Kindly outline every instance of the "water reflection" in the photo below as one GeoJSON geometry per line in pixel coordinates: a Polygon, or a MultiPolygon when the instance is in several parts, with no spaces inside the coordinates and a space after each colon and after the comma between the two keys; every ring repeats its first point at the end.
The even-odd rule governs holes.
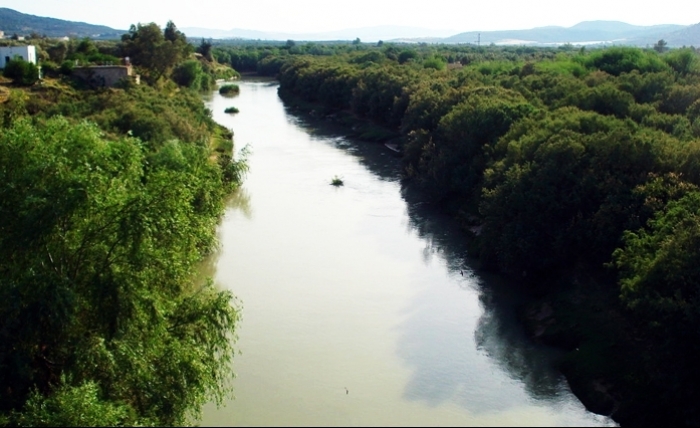
{"type": "Polygon", "coordinates": [[[204,425],[457,425],[573,425],[609,423],[589,416],[551,368],[547,351],[530,343],[517,325],[513,309],[521,300],[515,288],[474,271],[467,257],[467,243],[451,219],[439,213],[419,195],[400,190],[400,160],[382,144],[347,139],[336,125],[290,111],[281,104],[272,84],[241,82],[241,95],[235,100],[242,112],[235,116],[222,114],[230,101],[215,94],[211,104],[218,122],[235,129],[237,145],[251,144],[250,172],[243,191],[232,196],[220,233],[222,244],[216,279],[246,302],[239,345],[244,352],[236,363],[236,400],[220,411],[205,411],[204,425]],[[345,186],[337,188],[328,185],[333,175],[345,176],[345,186]]]}
{"type": "Polygon", "coordinates": [[[251,204],[251,197],[249,191],[243,187],[242,188],[236,189],[229,197],[226,202],[226,207],[242,213],[248,220],[252,219],[253,212],[251,204]]]}
{"type": "MultiPolygon", "coordinates": [[[[397,352],[414,370],[404,392],[405,399],[420,401],[436,406],[449,402],[456,403],[473,413],[500,412],[518,406],[528,399],[556,404],[574,400],[560,374],[552,368],[557,351],[534,344],[526,337],[516,318],[516,310],[527,298],[517,291],[517,284],[508,283],[495,276],[475,272],[473,261],[469,261],[466,238],[454,221],[426,202],[420,193],[404,189],[402,195],[407,205],[408,219],[407,228],[418,235],[425,244],[422,255],[425,264],[443,263],[451,282],[465,292],[478,294],[479,307],[469,307],[468,299],[454,299],[452,304],[465,307],[445,308],[444,281],[436,281],[436,287],[418,295],[405,310],[406,320],[399,328],[401,334],[397,352]],[[455,314],[450,318],[435,317],[434,313],[455,314]],[[504,372],[507,377],[493,375],[496,370],[504,372]],[[528,397],[523,397],[522,384],[528,397]]],[[[383,144],[364,142],[343,137],[344,130],[334,125],[298,112],[286,110],[296,124],[308,130],[315,139],[331,144],[356,156],[369,171],[384,181],[399,181],[400,162],[383,144]]]]}
{"type": "Polygon", "coordinates": [[[397,182],[400,178],[400,160],[393,152],[381,143],[363,141],[346,136],[347,128],[326,120],[313,117],[290,108],[285,108],[290,122],[306,130],[313,140],[329,144],[355,156],[359,161],[363,165],[378,178],[383,181],[397,182]]]}

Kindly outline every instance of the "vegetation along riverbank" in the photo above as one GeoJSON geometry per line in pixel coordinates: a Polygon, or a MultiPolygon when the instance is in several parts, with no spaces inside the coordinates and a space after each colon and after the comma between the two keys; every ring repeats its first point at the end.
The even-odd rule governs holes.
{"type": "Polygon", "coordinates": [[[700,421],[698,410],[699,305],[698,240],[700,132],[700,60],[692,47],[674,50],[615,47],[597,49],[418,45],[412,46],[381,43],[374,45],[215,45],[212,55],[242,70],[278,76],[281,95],[287,104],[316,116],[348,125],[349,132],[373,134],[374,140],[400,142],[404,184],[421,190],[434,203],[459,218],[483,269],[499,271],[530,292],[538,302],[522,309],[521,318],[534,339],[568,350],[559,365],[575,392],[590,410],[609,415],[624,425],[653,425],[670,422],[696,426],[700,421]]]}
{"type": "Polygon", "coordinates": [[[232,132],[216,124],[202,102],[200,91],[213,89],[216,80],[238,75],[230,66],[216,63],[206,42],[195,48],[171,21],[164,30],[153,24],[132,26],[119,42],[28,40],[36,46],[45,77],[39,82],[31,67],[13,67],[21,73],[6,75],[0,83],[0,246],[0,424],[33,426],[190,425],[205,402],[220,401],[230,392],[231,362],[240,307],[231,293],[218,290],[211,281],[197,278],[199,262],[216,247],[215,228],[224,210],[224,198],[241,183],[246,167],[245,158],[234,158],[232,132]],[[112,83],[103,68],[105,63],[122,64],[125,78],[112,83]]]}

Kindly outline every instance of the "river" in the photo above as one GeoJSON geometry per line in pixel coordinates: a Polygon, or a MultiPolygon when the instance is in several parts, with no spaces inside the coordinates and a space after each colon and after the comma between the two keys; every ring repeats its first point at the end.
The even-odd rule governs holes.
{"type": "Polygon", "coordinates": [[[577,426],[615,425],[611,419],[587,412],[552,366],[556,351],[529,342],[514,317],[514,307],[521,299],[512,286],[475,272],[469,265],[465,242],[451,220],[431,210],[430,206],[401,192],[398,159],[384,145],[350,140],[329,125],[289,112],[278,97],[276,81],[242,80],[238,97],[224,98],[215,92],[207,102],[217,122],[234,130],[237,147],[248,144],[252,152],[249,158],[250,171],[242,189],[232,197],[219,229],[220,250],[210,262],[211,274],[222,288],[230,289],[241,301],[243,314],[236,346],[234,398],[221,408],[207,404],[200,424],[208,426],[490,426],[494,425],[577,426]],[[334,176],[343,178],[344,187],[329,185],[334,176]],[[241,109],[235,116],[223,112],[229,105],[241,109]]]}

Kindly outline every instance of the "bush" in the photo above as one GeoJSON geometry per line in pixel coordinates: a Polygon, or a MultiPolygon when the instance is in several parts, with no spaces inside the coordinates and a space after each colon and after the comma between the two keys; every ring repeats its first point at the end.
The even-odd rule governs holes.
{"type": "Polygon", "coordinates": [[[172,79],[180,86],[190,88],[198,91],[202,85],[202,79],[204,72],[199,61],[195,60],[189,60],[179,65],[173,70],[172,79]]]}
{"type": "Polygon", "coordinates": [[[55,63],[51,61],[46,61],[41,64],[42,73],[44,76],[57,77],[59,74],[59,66],[55,63]]]}
{"type": "Polygon", "coordinates": [[[75,62],[70,60],[65,60],[61,65],[59,70],[61,74],[68,76],[72,74],[73,69],[75,65],[75,62]]]}
{"type": "Polygon", "coordinates": [[[39,78],[39,69],[35,64],[25,61],[22,59],[15,59],[7,63],[2,76],[13,79],[15,83],[26,86],[32,86],[39,78]]]}
{"type": "Polygon", "coordinates": [[[238,95],[240,93],[240,89],[238,85],[234,84],[227,84],[220,87],[219,92],[221,95],[228,96],[238,95]]]}

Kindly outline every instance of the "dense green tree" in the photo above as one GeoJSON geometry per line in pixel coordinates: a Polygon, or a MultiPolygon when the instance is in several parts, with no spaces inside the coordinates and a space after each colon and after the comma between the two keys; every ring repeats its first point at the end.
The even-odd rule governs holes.
{"type": "Polygon", "coordinates": [[[667,46],[668,44],[665,40],[661,39],[656,43],[654,44],[653,48],[656,52],[661,53],[667,52],[668,48],[667,46]]]}
{"type": "Polygon", "coordinates": [[[547,116],[528,119],[515,126],[498,144],[496,157],[500,159],[486,173],[483,203],[481,209],[485,222],[484,256],[491,258],[505,271],[517,274],[523,271],[537,273],[585,260],[599,265],[607,261],[623,231],[639,225],[639,207],[642,202],[632,191],[636,185],[644,183],[651,172],[662,172],[671,166],[666,163],[666,151],[678,144],[673,138],[638,127],[630,122],[568,108],[547,116]]]}
{"type": "Polygon", "coordinates": [[[211,40],[205,40],[203,37],[202,39],[199,46],[197,47],[196,52],[200,54],[205,58],[210,61],[214,60],[213,59],[212,52],[213,45],[211,40]]]}
{"type": "Polygon", "coordinates": [[[456,199],[461,203],[474,205],[478,200],[483,172],[489,158],[492,147],[500,137],[508,131],[513,123],[533,112],[534,108],[518,93],[494,87],[476,88],[464,95],[465,100],[455,106],[441,118],[429,144],[422,146],[419,159],[405,159],[421,177],[418,181],[434,200],[456,199]]]}
{"type": "Polygon", "coordinates": [[[54,45],[48,48],[47,51],[51,60],[58,64],[62,63],[66,59],[66,55],[68,51],[68,49],[65,43],[61,42],[54,45]]]}
{"type": "Polygon", "coordinates": [[[692,49],[686,48],[681,49],[675,49],[664,56],[665,62],[670,65],[672,69],[681,75],[686,76],[690,74],[700,74],[700,60],[697,54],[692,49]]]}
{"type": "Polygon", "coordinates": [[[154,23],[132,25],[128,33],[122,36],[121,48],[123,56],[129,57],[133,64],[142,67],[147,74],[147,79],[153,83],[162,77],[168,75],[172,69],[188,55],[192,48],[183,38],[177,37],[172,41],[166,38],[158,25],[154,23]]]}
{"type": "Polygon", "coordinates": [[[72,125],[60,117],[36,126],[25,120],[17,121],[0,135],[0,212],[5,220],[0,228],[0,335],[1,410],[12,424],[85,424],[168,425],[188,423],[206,401],[224,397],[232,355],[231,340],[238,315],[231,296],[195,279],[196,263],[212,248],[216,224],[223,208],[223,176],[220,167],[210,162],[206,150],[174,141],[148,155],[137,139],[129,138],[106,142],[98,129],[89,124],[72,125]]]}
{"type": "Polygon", "coordinates": [[[188,60],[177,66],[173,71],[172,78],[178,85],[198,90],[202,89],[202,80],[204,77],[204,71],[201,64],[198,60],[188,60]]]}
{"type": "Polygon", "coordinates": [[[37,66],[32,63],[19,58],[8,62],[3,70],[3,76],[12,79],[17,84],[26,86],[33,85],[39,78],[39,71],[37,66]]]}
{"type": "Polygon", "coordinates": [[[164,38],[168,41],[175,44],[180,43],[185,43],[187,42],[185,34],[179,31],[173,21],[168,21],[164,30],[164,38]]]}
{"type": "Polygon", "coordinates": [[[398,56],[398,60],[400,64],[404,64],[410,60],[417,58],[417,53],[413,50],[403,50],[398,56]]]}
{"type": "Polygon", "coordinates": [[[668,70],[668,65],[654,52],[646,52],[636,48],[626,47],[615,47],[613,48],[603,49],[593,52],[585,58],[585,62],[589,67],[593,67],[606,72],[612,75],[617,76],[625,72],[629,73],[634,70],[642,72],[656,72],[668,70]]]}

